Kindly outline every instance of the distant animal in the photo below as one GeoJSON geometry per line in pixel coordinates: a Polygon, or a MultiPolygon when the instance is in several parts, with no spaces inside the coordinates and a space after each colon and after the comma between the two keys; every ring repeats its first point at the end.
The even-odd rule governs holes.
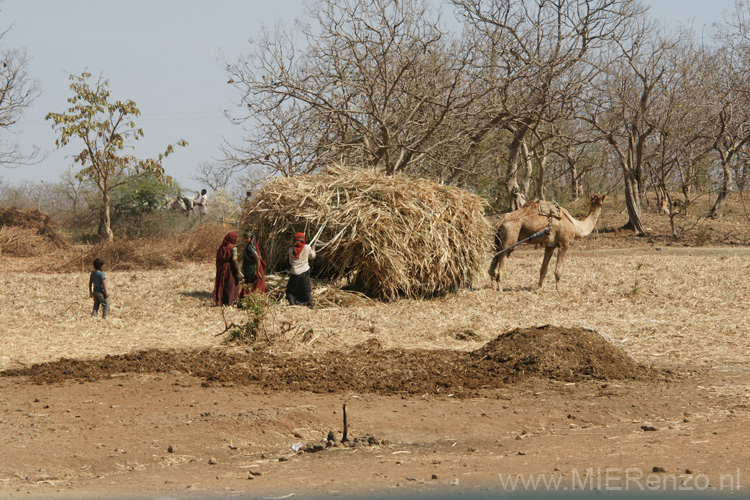
{"type": "Polygon", "coordinates": [[[188,217],[189,217],[194,208],[192,199],[185,197],[180,197],[170,198],[167,194],[163,194],[164,201],[163,210],[184,211],[188,217]]]}
{"type": "Polygon", "coordinates": [[[189,217],[194,211],[194,200],[190,198],[184,197],[181,198],[185,208],[186,214],[189,217]]]}
{"type": "Polygon", "coordinates": [[[668,215],[670,215],[671,212],[668,204],[666,198],[662,198],[661,202],[660,203],[659,211],[663,214],[668,215]]]}
{"type": "Polygon", "coordinates": [[[590,198],[590,210],[587,216],[581,221],[574,219],[567,210],[556,205],[556,210],[541,210],[539,200],[527,202],[522,208],[503,215],[498,220],[495,238],[496,253],[493,257],[489,272],[490,278],[497,290],[501,290],[501,277],[505,260],[513,251],[512,247],[519,242],[549,228],[549,231],[526,242],[532,244],[541,244],[545,250],[538,286],[541,290],[554,249],[558,249],[557,259],[555,271],[556,287],[559,291],[559,283],[563,270],[566,253],[570,244],[576,238],[583,238],[592,232],[599,218],[605,195],[595,195],[590,198]]]}

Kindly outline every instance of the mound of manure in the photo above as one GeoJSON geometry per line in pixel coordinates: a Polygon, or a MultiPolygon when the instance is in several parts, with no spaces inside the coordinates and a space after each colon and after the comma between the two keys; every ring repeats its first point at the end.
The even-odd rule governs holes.
{"type": "Polygon", "coordinates": [[[517,329],[497,337],[472,353],[472,357],[478,365],[485,367],[489,364],[495,366],[497,371],[509,381],[533,376],[570,382],[594,379],[637,379],[645,376],[645,369],[621,349],[596,332],[577,328],[564,328],[547,325],[536,328],[517,329]]]}
{"type": "Polygon", "coordinates": [[[480,390],[497,388],[531,378],[549,379],[570,382],[617,379],[641,379],[659,375],[656,371],[641,366],[596,332],[547,326],[513,331],[499,336],[484,346],[472,352],[437,349],[432,350],[384,348],[376,338],[343,350],[297,356],[273,354],[262,349],[247,353],[214,348],[194,350],[149,350],[88,360],[63,359],[19,369],[0,371],[0,376],[27,376],[36,383],[54,383],[69,379],[87,381],[109,377],[116,373],[149,372],[164,373],[176,370],[182,374],[203,378],[205,384],[227,384],[258,385],[268,390],[301,390],[315,392],[398,394],[454,394],[458,396],[470,396],[480,390]]]}

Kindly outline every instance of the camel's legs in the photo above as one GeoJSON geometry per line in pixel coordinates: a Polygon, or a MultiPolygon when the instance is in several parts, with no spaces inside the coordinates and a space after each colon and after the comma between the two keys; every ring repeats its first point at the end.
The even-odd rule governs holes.
{"type": "Polygon", "coordinates": [[[556,247],[549,246],[545,246],[545,251],[542,265],[540,271],[540,276],[539,280],[538,287],[540,290],[547,272],[549,263],[553,253],[556,247]]]}
{"type": "Polygon", "coordinates": [[[502,274],[507,255],[507,253],[499,254],[499,259],[496,271],[496,277],[497,291],[502,291],[502,283],[501,285],[502,274]]]}
{"type": "Polygon", "coordinates": [[[502,291],[501,284],[502,270],[503,270],[506,254],[502,253],[497,255],[493,258],[489,272],[491,281],[492,288],[498,291],[502,291]]]}
{"type": "MultiPolygon", "coordinates": [[[[513,250],[509,250],[495,255],[492,261],[489,272],[491,281],[494,281],[493,288],[498,291],[502,291],[501,285],[502,273],[505,261],[513,250]]],[[[518,228],[510,228],[501,227],[498,231],[495,239],[496,251],[507,249],[515,244],[518,239],[518,228]]]]}
{"type": "Polygon", "coordinates": [[[499,285],[499,276],[497,273],[497,268],[498,262],[502,254],[497,254],[492,260],[491,265],[489,269],[489,274],[490,278],[491,286],[493,290],[499,285]]]}
{"type": "Polygon", "coordinates": [[[555,272],[556,286],[556,290],[560,291],[559,290],[559,283],[563,272],[566,255],[568,249],[568,245],[561,245],[558,250],[556,266],[555,272]]]}

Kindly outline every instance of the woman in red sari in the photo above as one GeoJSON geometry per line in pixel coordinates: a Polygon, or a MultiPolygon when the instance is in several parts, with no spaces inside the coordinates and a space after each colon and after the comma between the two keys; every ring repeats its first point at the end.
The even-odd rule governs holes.
{"type": "Polygon", "coordinates": [[[225,237],[217,252],[216,259],[216,270],[215,285],[213,293],[213,300],[216,305],[225,305],[232,306],[237,300],[239,285],[239,268],[237,260],[237,252],[236,245],[238,236],[236,232],[230,232],[225,237]]]}

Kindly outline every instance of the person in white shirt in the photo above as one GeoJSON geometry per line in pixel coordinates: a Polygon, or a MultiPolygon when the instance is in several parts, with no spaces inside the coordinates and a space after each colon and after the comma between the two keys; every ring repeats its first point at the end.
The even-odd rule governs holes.
{"type": "Polygon", "coordinates": [[[193,205],[198,208],[198,211],[201,217],[202,216],[206,215],[207,211],[207,190],[203,188],[201,192],[193,201],[193,205]]]}
{"type": "Polygon", "coordinates": [[[291,272],[286,291],[286,297],[290,305],[306,305],[312,309],[314,307],[311,290],[310,269],[308,259],[316,257],[316,253],[314,248],[305,244],[305,234],[301,232],[295,234],[293,246],[289,250],[289,259],[291,268],[291,272]]]}

